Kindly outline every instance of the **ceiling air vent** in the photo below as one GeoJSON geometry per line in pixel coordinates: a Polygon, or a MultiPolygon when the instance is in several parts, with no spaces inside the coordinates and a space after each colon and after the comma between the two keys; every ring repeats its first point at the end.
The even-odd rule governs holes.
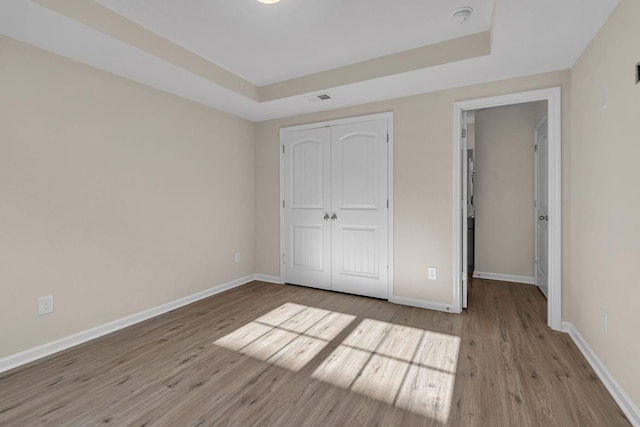
{"type": "Polygon", "coordinates": [[[310,96],[306,96],[305,99],[310,102],[326,101],[327,100],[333,99],[333,97],[326,93],[324,94],[314,95],[310,96]]]}

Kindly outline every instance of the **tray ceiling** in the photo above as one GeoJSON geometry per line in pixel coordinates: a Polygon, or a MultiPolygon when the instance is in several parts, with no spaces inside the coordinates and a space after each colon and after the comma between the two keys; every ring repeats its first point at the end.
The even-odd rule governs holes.
{"type": "Polygon", "coordinates": [[[274,5],[265,5],[253,0],[184,0],[0,0],[0,33],[10,37],[185,98],[256,121],[317,111],[514,77],[570,68],[617,4],[618,0],[542,0],[533,2],[521,0],[475,0],[444,2],[440,0],[406,0],[395,2],[376,0],[282,0],[274,5]],[[451,14],[462,5],[475,9],[469,20],[461,25],[451,21],[451,14]],[[333,96],[329,101],[309,102],[312,96],[327,92],[333,96]]]}

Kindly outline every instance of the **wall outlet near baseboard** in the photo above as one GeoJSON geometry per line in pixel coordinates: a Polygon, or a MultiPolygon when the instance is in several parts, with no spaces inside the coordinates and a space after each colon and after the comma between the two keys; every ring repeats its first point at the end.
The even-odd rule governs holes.
{"type": "Polygon", "coordinates": [[[234,257],[235,263],[240,263],[241,259],[241,254],[240,252],[236,252],[234,257]]]}
{"type": "Polygon", "coordinates": [[[45,296],[41,297],[38,298],[38,314],[39,316],[49,314],[53,312],[54,310],[54,302],[53,297],[54,296],[50,295],[49,296],[45,296]]]}
{"type": "Polygon", "coordinates": [[[603,308],[601,310],[601,327],[602,331],[606,334],[608,333],[608,315],[607,311],[603,308]]]}
{"type": "Polygon", "coordinates": [[[433,267],[429,267],[428,270],[428,279],[431,280],[436,280],[437,278],[437,268],[433,267]]]}

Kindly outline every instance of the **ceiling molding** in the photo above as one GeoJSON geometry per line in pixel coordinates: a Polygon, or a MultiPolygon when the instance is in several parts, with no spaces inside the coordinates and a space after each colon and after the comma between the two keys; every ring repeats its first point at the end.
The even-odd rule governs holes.
{"type": "Polygon", "coordinates": [[[34,2],[88,26],[96,30],[180,67],[230,90],[255,101],[259,100],[258,87],[246,80],[228,71],[173,42],[141,26],[92,0],[33,0],[34,2]]]}
{"type": "Polygon", "coordinates": [[[337,68],[308,75],[260,87],[260,102],[264,102],[350,84],[417,70],[460,61],[491,54],[491,38],[490,31],[478,33],[408,50],[337,68]]]}
{"type": "Polygon", "coordinates": [[[258,86],[136,23],[93,0],[32,0],[36,3],[155,56],[252,100],[261,103],[379,78],[491,54],[491,32],[486,31],[383,56],[360,62],[263,86],[258,86]]]}

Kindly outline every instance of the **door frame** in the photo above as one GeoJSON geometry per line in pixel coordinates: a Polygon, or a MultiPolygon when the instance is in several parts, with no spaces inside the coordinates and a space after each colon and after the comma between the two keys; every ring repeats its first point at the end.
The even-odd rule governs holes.
{"type": "Polygon", "coordinates": [[[468,163],[468,112],[462,112],[460,126],[462,130],[462,134],[459,140],[460,142],[460,174],[463,179],[461,179],[461,194],[464,198],[463,204],[461,202],[460,220],[462,243],[462,248],[460,253],[462,273],[461,280],[462,293],[461,298],[461,309],[466,309],[468,304],[468,212],[468,163]]]}
{"type": "Polygon", "coordinates": [[[534,203],[534,210],[533,214],[534,222],[534,285],[540,288],[538,281],[538,248],[539,244],[538,233],[538,183],[539,151],[535,150],[538,144],[538,130],[541,124],[546,121],[547,125],[547,134],[548,132],[548,112],[539,120],[534,129],[534,203]]]}
{"type": "Polygon", "coordinates": [[[283,157],[284,135],[289,132],[341,125],[383,119],[387,119],[389,140],[387,146],[387,171],[388,197],[389,203],[387,220],[388,232],[388,300],[392,300],[394,296],[393,275],[393,215],[394,209],[393,162],[394,145],[393,112],[386,112],[373,114],[305,124],[280,128],[278,149],[279,153],[280,194],[279,205],[280,227],[279,267],[280,271],[280,283],[286,283],[284,264],[285,233],[284,232],[284,210],[283,205],[285,193],[284,183],[285,179],[283,157]]]}
{"type": "Polygon", "coordinates": [[[548,155],[549,235],[548,270],[548,326],[555,330],[562,331],[562,236],[561,197],[562,173],[561,156],[562,146],[561,87],[550,88],[456,102],[453,107],[453,239],[453,312],[462,313],[462,278],[461,251],[466,249],[462,243],[462,202],[466,202],[466,194],[461,194],[461,179],[467,179],[461,176],[461,125],[463,112],[485,108],[518,104],[539,101],[547,101],[548,112],[548,155]]]}

